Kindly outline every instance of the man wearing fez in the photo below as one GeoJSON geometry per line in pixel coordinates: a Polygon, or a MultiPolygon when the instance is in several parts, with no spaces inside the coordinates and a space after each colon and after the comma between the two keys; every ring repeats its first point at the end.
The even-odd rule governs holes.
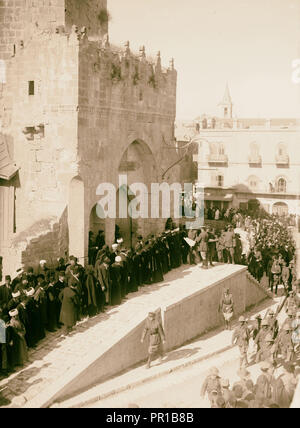
{"type": "Polygon", "coordinates": [[[29,289],[31,287],[36,288],[37,284],[37,280],[35,274],[34,276],[34,271],[33,267],[28,267],[27,270],[27,277],[29,289]]]}
{"type": "Polygon", "coordinates": [[[7,307],[7,306],[9,302],[12,298],[12,291],[11,282],[11,278],[8,274],[6,277],[5,275],[5,282],[4,284],[0,286],[0,308],[2,308],[3,313],[7,315],[8,312],[7,307]]]}
{"type": "Polygon", "coordinates": [[[148,332],[149,336],[148,359],[147,363],[146,368],[149,369],[152,361],[154,360],[156,356],[159,356],[159,362],[161,362],[163,355],[163,349],[162,344],[165,343],[165,334],[163,329],[161,323],[157,320],[155,312],[149,312],[145,327],[142,334],[141,343],[143,343],[148,332]]]}
{"type": "Polygon", "coordinates": [[[67,285],[67,283],[64,271],[60,271],[58,274],[58,281],[55,282],[54,288],[55,304],[56,323],[59,328],[60,325],[60,320],[61,302],[59,296],[61,292],[67,285]]]}

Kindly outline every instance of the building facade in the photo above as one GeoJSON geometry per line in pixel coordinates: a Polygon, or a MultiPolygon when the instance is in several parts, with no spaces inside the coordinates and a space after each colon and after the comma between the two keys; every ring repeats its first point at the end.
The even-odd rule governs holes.
{"type": "MultiPolygon", "coordinates": [[[[42,257],[51,263],[58,257],[74,254],[84,264],[87,260],[89,231],[104,230],[107,245],[113,243],[116,223],[129,246],[139,234],[148,234],[164,224],[164,220],[99,218],[96,207],[100,197],[96,192],[100,183],[111,183],[118,189],[120,175],[127,175],[128,188],[137,181],[147,184],[161,182],[163,173],[176,159],[176,152],[168,149],[166,142],[174,140],[174,125],[176,110],[176,94],[177,74],[172,60],[166,69],[162,67],[160,54],[154,59],[146,58],[144,46],[137,55],[130,51],[129,41],[123,47],[113,46],[109,43],[107,4],[106,0],[60,0],[39,2],[26,0],[20,1],[11,0],[0,3],[0,64],[1,68],[0,99],[0,253],[3,273],[14,273],[20,265],[36,264],[42,257]]],[[[163,180],[176,181],[177,168],[173,168],[163,180]]]]}
{"type": "Polygon", "coordinates": [[[195,141],[198,145],[197,153],[193,156],[198,166],[198,182],[203,184],[205,188],[205,202],[206,206],[246,208],[259,204],[266,212],[282,215],[287,214],[299,215],[300,175],[300,119],[276,118],[277,119],[233,118],[233,104],[228,86],[219,107],[222,113],[218,116],[203,115],[190,122],[176,123],[176,136],[178,140],[195,141]]]}

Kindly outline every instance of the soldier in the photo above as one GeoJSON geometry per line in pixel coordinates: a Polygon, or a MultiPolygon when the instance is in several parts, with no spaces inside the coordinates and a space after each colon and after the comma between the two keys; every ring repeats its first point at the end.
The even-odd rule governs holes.
{"type": "Polygon", "coordinates": [[[279,328],[278,320],[276,319],[274,311],[272,309],[268,311],[267,318],[266,318],[268,322],[269,326],[269,329],[272,334],[273,339],[277,339],[276,338],[278,334],[279,328]]]}
{"type": "Polygon", "coordinates": [[[219,371],[216,367],[212,367],[209,372],[209,374],[206,378],[202,386],[201,391],[201,397],[204,398],[206,393],[207,393],[212,407],[216,405],[216,400],[218,396],[221,396],[221,384],[220,380],[219,371]]]}
{"type": "Polygon", "coordinates": [[[285,289],[285,292],[288,293],[289,283],[290,273],[290,269],[287,265],[285,261],[283,261],[282,266],[282,271],[281,275],[283,284],[285,289]]]}
{"type": "Polygon", "coordinates": [[[156,318],[155,312],[149,312],[145,327],[142,334],[141,342],[142,344],[148,332],[149,334],[149,343],[148,354],[149,354],[147,363],[146,368],[149,369],[152,361],[158,354],[160,363],[163,357],[163,353],[162,344],[165,343],[165,336],[164,331],[161,324],[156,318]]]}
{"type": "Polygon", "coordinates": [[[257,346],[257,352],[255,361],[256,361],[257,364],[260,360],[262,351],[261,350],[266,336],[269,332],[269,324],[267,319],[263,319],[261,324],[261,328],[254,341],[254,342],[257,346]]]}
{"type": "Polygon", "coordinates": [[[276,346],[274,343],[274,339],[272,334],[268,333],[265,338],[266,339],[262,342],[261,353],[261,359],[264,361],[269,361],[272,365],[276,366],[276,346]]]}
{"type": "Polygon", "coordinates": [[[266,405],[271,402],[272,396],[272,385],[273,379],[272,372],[273,368],[271,364],[270,363],[265,361],[261,363],[260,369],[262,373],[258,378],[256,382],[255,388],[256,396],[265,398],[265,403],[266,405]]]}
{"type": "Polygon", "coordinates": [[[246,324],[246,320],[242,315],[239,319],[240,324],[233,333],[232,342],[233,346],[235,344],[239,346],[240,354],[240,368],[242,368],[244,362],[246,366],[248,366],[247,351],[248,351],[250,336],[250,332],[246,324]]]}
{"type": "Polygon", "coordinates": [[[235,234],[232,226],[230,225],[229,225],[224,235],[224,244],[226,249],[227,255],[227,263],[235,264],[234,256],[236,243],[235,237],[235,234]]]}
{"type": "Polygon", "coordinates": [[[225,321],[225,329],[231,330],[230,329],[230,319],[232,318],[233,314],[233,308],[234,306],[232,294],[230,294],[229,288],[226,288],[222,297],[219,307],[219,311],[222,311],[225,321]]]}
{"type": "Polygon", "coordinates": [[[225,405],[227,409],[229,405],[229,404],[232,399],[234,399],[234,395],[230,389],[230,384],[228,379],[222,379],[221,382],[221,394],[225,402],[225,405]]]}
{"type": "Polygon", "coordinates": [[[292,338],[292,326],[287,324],[286,324],[284,328],[284,331],[279,335],[278,340],[276,343],[276,352],[281,354],[281,355],[285,362],[291,362],[293,361],[295,356],[294,349],[294,344],[292,338]]]}
{"type": "Polygon", "coordinates": [[[286,312],[293,312],[296,314],[297,311],[300,305],[299,303],[299,299],[294,291],[290,291],[287,299],[285,305],[286,312]]]}
{"type": "Polygon", "coordinates": [[[205,227],[202,227],[201,230],[200,234],[197,236],[196,241],[198,245],[198,250],[201,256],[202,260],[202,268],[207,269],[208,267],[207,252],[208,254],[208,244],[209,236],[207,232],[205,227]]]}

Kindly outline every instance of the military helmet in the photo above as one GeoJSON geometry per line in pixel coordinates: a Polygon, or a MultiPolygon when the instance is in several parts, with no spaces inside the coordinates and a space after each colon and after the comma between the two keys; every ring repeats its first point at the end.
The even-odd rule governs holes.
{"type": "Polygon", "coordinates": [[[239,322],[244,322],[247,320],[243,317],[245,316],[240,316],[239,318],[239,322]]]}
{"type": "Polygon", "coordinates": [[[261,325],[264,326],[269,326],[269,323],[267,319],[263,319],[261,325]]]}

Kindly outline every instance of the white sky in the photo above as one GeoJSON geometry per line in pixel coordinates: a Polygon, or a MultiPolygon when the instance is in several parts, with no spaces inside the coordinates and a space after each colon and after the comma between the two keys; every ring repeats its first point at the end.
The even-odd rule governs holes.
{"type": "Polygon", "coordinates": [[[221,101],[227,80],[234,104],[234,113],[241,117],[300,117],[300,85],[292,82],[292,61],[300,56],[300,0],[112,0],[108,0],[108,9],[112,17],[109,30],[111,43],[122,44],[129,39],[132,50],[138,50],[141,45],[146,45],[146,54],[155,55],[160,49],[163,65],[167,66],[172,56],[175,60],[175,67],[178,72],[177,101],[177,119],[191,119],[203,113],[214,114],[218,113],[217,104],[221,101]]]}

